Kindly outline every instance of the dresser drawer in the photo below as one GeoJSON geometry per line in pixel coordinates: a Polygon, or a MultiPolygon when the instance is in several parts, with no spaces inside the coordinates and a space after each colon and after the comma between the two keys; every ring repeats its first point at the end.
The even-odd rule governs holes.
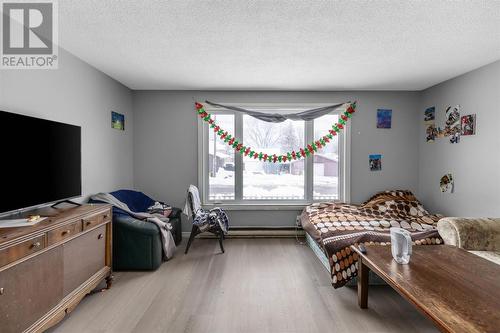
{"type": "Polygon", "coordinates": [[[0,251],[0,267],[4,266],[10,263],[43,249],[45,247],[45,243],[44,236],[42,235],[28,240],[18,244],[9,247],[0,251]]]}
{"type": "Polygon", "coordinates": [[[111,215],[110,211],[108,209],[108,211],[90,216],[83,219],[83,230],[88,230],[109,220],[111,215]]]}
{"type": "Polygon", "coordinates": [[[49,246],[55,244],[73,236],[77,234],[82,231],[82,226],[80,221],[78,221],[63,226],[48,232],[48,244],[49,246]]]}
{"type": "Polygon", "coordinates": [[[63,244],[64,262],[63,294],[65,296],[71,292],[91,277],[100,270],[106,266],[106,225],[101,226],[65,243],[63,244]]]}

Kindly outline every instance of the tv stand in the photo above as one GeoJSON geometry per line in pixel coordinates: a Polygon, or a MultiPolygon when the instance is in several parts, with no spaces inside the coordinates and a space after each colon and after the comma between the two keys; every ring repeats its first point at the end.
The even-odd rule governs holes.
{"type": "Polygon", "coordinates": [[[79,203],[77,203],[73,201],[69,200],[61,200],[63,201],[59,201],[50,206],[51,208],[55,208],[61,204],[65,203],[77,206],[83,206],[79,203]]]}
{"type": "Polygon", "coordinates": [[[0,332],[5,333],[40,333],[55,325],[70,314],[84,297],[106,280],[108,289],[112,282],[112,225],[111,205],[94,204],[62,209],[37,225],[0,229],[0,332]]]}

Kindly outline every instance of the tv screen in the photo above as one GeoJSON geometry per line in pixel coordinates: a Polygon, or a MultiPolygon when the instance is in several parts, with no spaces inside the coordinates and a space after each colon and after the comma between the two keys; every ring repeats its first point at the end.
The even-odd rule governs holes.
{"type": "Polygon", "coordinates": [[[0,213],[6,212],[53,202],[81,195],[81,127],[7,112],[0,111],[0,143],[2,158],[0,177],[2,195],[0,201],[0,213]]]}

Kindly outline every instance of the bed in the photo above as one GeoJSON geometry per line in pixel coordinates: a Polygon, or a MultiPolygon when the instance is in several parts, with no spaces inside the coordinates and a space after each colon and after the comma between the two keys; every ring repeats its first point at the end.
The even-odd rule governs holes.
{"type": "Polygon", "coordinates": [[[304,208],[300,218],[302,226],[307,234],[308,243],[330,272],[334,288],[342,287],[357,276],[357,254],[350,250],[350,245],[362,243],[368,246],[374,244],[390,246],[390,227],[402,227],[410,232],[414,245],[434,245],[443,243],[436,229],[436,224],[443,216],[430,214],[410,191],[400,190],[379,192],[361,205],[353,205],[333,202],[315,203],[304,208]]]}

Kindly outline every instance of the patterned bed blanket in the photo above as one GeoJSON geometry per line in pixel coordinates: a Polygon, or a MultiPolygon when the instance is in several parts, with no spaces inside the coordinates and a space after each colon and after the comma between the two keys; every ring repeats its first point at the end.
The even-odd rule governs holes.
{"type": "Polygon", "coordinates": [[[409,231],[414,245],[420,245],[443,244],[442,240],[437,232],[436,225],[442,215],[432,215],[427,212],[422,205],[410,191],[395,190],[378,193],[361,205],[353,205],[337,203],[316,203],[306,207],[301,215],[301,222],[304,229],[316,240],[328,257],[331,270],[332,283],[335,289],[341,287],[358,274],[358,256],[350,250],[350,245],[362,243],[369,246],[373,244],[390,245],[390,227],[400,227],[409,231]]]}

